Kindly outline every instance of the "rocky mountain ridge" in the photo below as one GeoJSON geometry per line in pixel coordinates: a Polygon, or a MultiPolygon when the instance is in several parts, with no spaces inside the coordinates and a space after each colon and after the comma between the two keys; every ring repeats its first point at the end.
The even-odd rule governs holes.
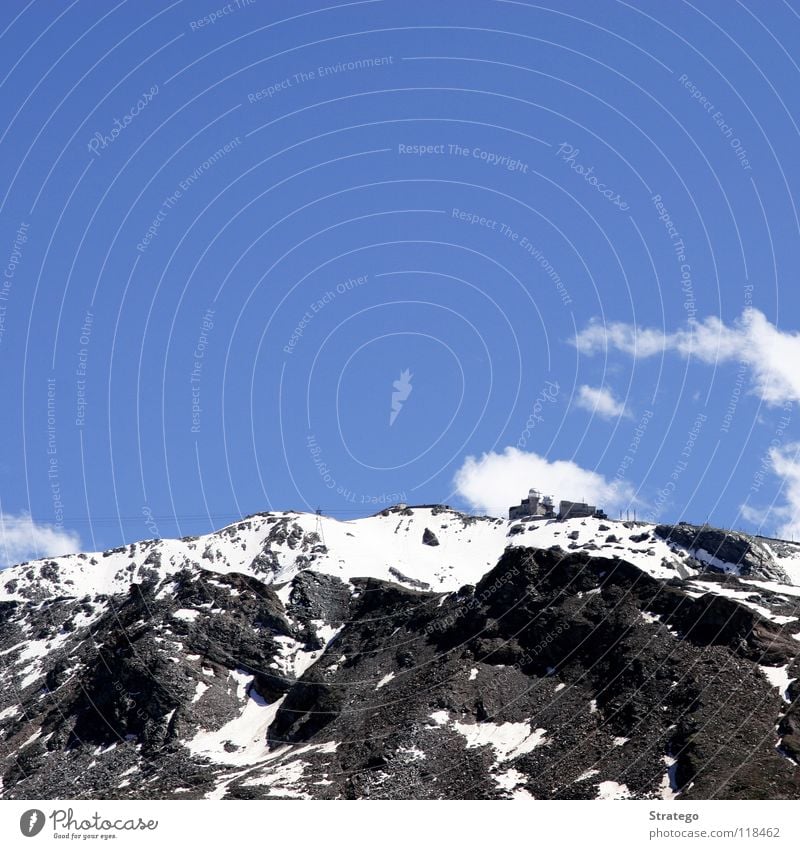
{"type": "Polygon", "coordinates": [[[297,513],[258,514],[205,537],[148,541],[96,554],[79,554],[25,564],[0,572],[0,792],[3,798],[799,798],[800,743],[800,546],[702,527],[575,519],[562,522],[513,522],[465,515],[444,507],[411,507],[349,522],[297,513]]]}

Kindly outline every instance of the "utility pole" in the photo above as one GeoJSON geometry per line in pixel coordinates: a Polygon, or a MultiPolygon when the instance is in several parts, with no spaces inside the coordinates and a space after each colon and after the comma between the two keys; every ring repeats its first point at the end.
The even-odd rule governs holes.
{"type": "Polygon", "coordinates": [[[316,510],[316,520],[315,531],[319,538],[322,544],[325,545],[324,533],[323,529],[322,520],[322,513],[321,508],[318,507],[316,510]]]}

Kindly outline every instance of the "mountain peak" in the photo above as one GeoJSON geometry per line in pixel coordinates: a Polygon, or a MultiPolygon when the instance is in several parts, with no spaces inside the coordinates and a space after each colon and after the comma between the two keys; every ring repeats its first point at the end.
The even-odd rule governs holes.
{"type": "Polygon", "coordinates": [[[212,534],[175,540],[148,540],[93,554],[79,554],[22,564],[0,573],[0,689],[1,791],[6,798],[56,798],[67,780],[77,796],[183,798],[531,798],[659,798],[756,795],[763,784],[772,796],[797,798],[800,723],[793,703],[797,699],[800,578],[800,545],[701,526],[648,524],[595,517],[513,521],[467,515],[442,505],[399,506],[346,522],[310,513],[255,513],[212,534]],[[732,780],[746,767],[747,782],[732,780]]]}

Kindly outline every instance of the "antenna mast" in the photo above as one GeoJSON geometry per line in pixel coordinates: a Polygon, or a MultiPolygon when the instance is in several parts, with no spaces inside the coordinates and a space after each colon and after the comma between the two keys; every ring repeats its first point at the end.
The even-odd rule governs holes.
{"type": "Polygon", "coordinates": [[[316,516],[315,531],[319,538],[322,544],[325,545],[324,533],[323,529],[322,520],[322,513],[321,508],[317,507],[316,510],[316,516]]]}

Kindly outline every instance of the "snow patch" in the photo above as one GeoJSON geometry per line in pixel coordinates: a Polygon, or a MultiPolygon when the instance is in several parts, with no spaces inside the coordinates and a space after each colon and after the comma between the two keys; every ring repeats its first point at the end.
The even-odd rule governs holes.
{"type": "Polygon", "coordinates": [[[525,787],[519,787],[513,791],[511,797],[513,800],[520,801],[528,801],[535,800],[535,798],[525,787]]]}
{"type": "Polygon", "coordinates": [[[743,591],[721,586],[717,583],[694,580],[691,584],[702,590],[730,598],[747,607],[757,612],[765,618],[770,620],[778,624],[786,624],[793,621],[796,621],[799,617],[779,615],[775,614],[769,609],[751,600],[754,593],[743,591]]]}
{"type": "Polygon", "coordinates": [[[627,799],[633,797],[626,785],[611,781],[604,781],[597,785],[598,789],[598,793],[595,799],[606,800],[612,800],[627,799]]]}
{"type": "Polygon", "coordinates": [[[530,722],[518,722],[494,723],[490,722],[474,723],[464,723],[450,719],[447,711],[437,711],[429,716],[440,727],[446,726],[465,737],[467,748],[477,748],[488,745],[494,749],[497,763],[513,759],[531,751],[538,746],[546,744],[546,730],[541,728],[531,729],[530,722]]]}
{"type": "Polygon", "coordinates": [[[283,796],[300,799],[311,799],[310,795],[294,786],[303,780],[306,768],[309,764],[301,760],[293,760],[286,763],[277,765],[268,772],[241,782],[246,786],[265,786],[270,788],[269,795],[274,796],[283,796]]]}
{"type": "Polygon", "coordinates": [[[175,610],[172,614],[172,618],[180,620],[180,621],[193,622],[199,617],[201,611],[190,609],[182,608],[175,610]]]}
{"type": "Polygon", "coordinates": [[[443,710],[432,713],[428,717],[433,720],[435,724],[440,725],[446,725],[449,721],[450,717],[448,711],[443,710]]]}
{"type": "Polygon", "coordinates": [[[522,784],[527,783],[527,777],[515,769],[511,768],[501,773],[495,773],[492,777],[501,790],[512,791],[522,784]]]}
{"type": "Polygon", "coordinates": [[[390,672],[382,677],[375,687],[376,691],[381,688],[387,684],[396,677],[394,672],[390,672]]]}
{"type": "Polygon", "coordinates": [[[201,699],[205,692],[209,689],[210,685],[198,680],[196,687],[195,692],[192,698],[191,703],[197,703],[201,699]]]}
{"type": "Polygon", "coordinates": [[[788,693],[789,686],[795,679],[788,676],[788,663],[787,665],[778,667],[759,665],[761,671],[769,681],[771,685],[777,689],[783,700],[787,703],[792,703],[788,693]]]}
{"type": "Polygon", "coordinates": [[[239,699],[246,699],[240,714],[215,731],[200,730],[193,739],[185,743],[193,755],[204,756],[217,763],[239,765],[254,764],[268,759],[272,756],[267,746],[267,732],[270,725],[274,720],[285,696],[269,704],[252,687],[253,676],[247,676],[240,672],[236,676],[239,699]]]}
{"type": "Polygon", "coordinates": [[[677,760],[673,757],[669,755],[664,755],[662,759],[665,766],[666,770],[661,782],[660,789],[661,798],[667,800],[675,799],[678,795],[679,789],[676,778],[677,766],[677,760]]]}

